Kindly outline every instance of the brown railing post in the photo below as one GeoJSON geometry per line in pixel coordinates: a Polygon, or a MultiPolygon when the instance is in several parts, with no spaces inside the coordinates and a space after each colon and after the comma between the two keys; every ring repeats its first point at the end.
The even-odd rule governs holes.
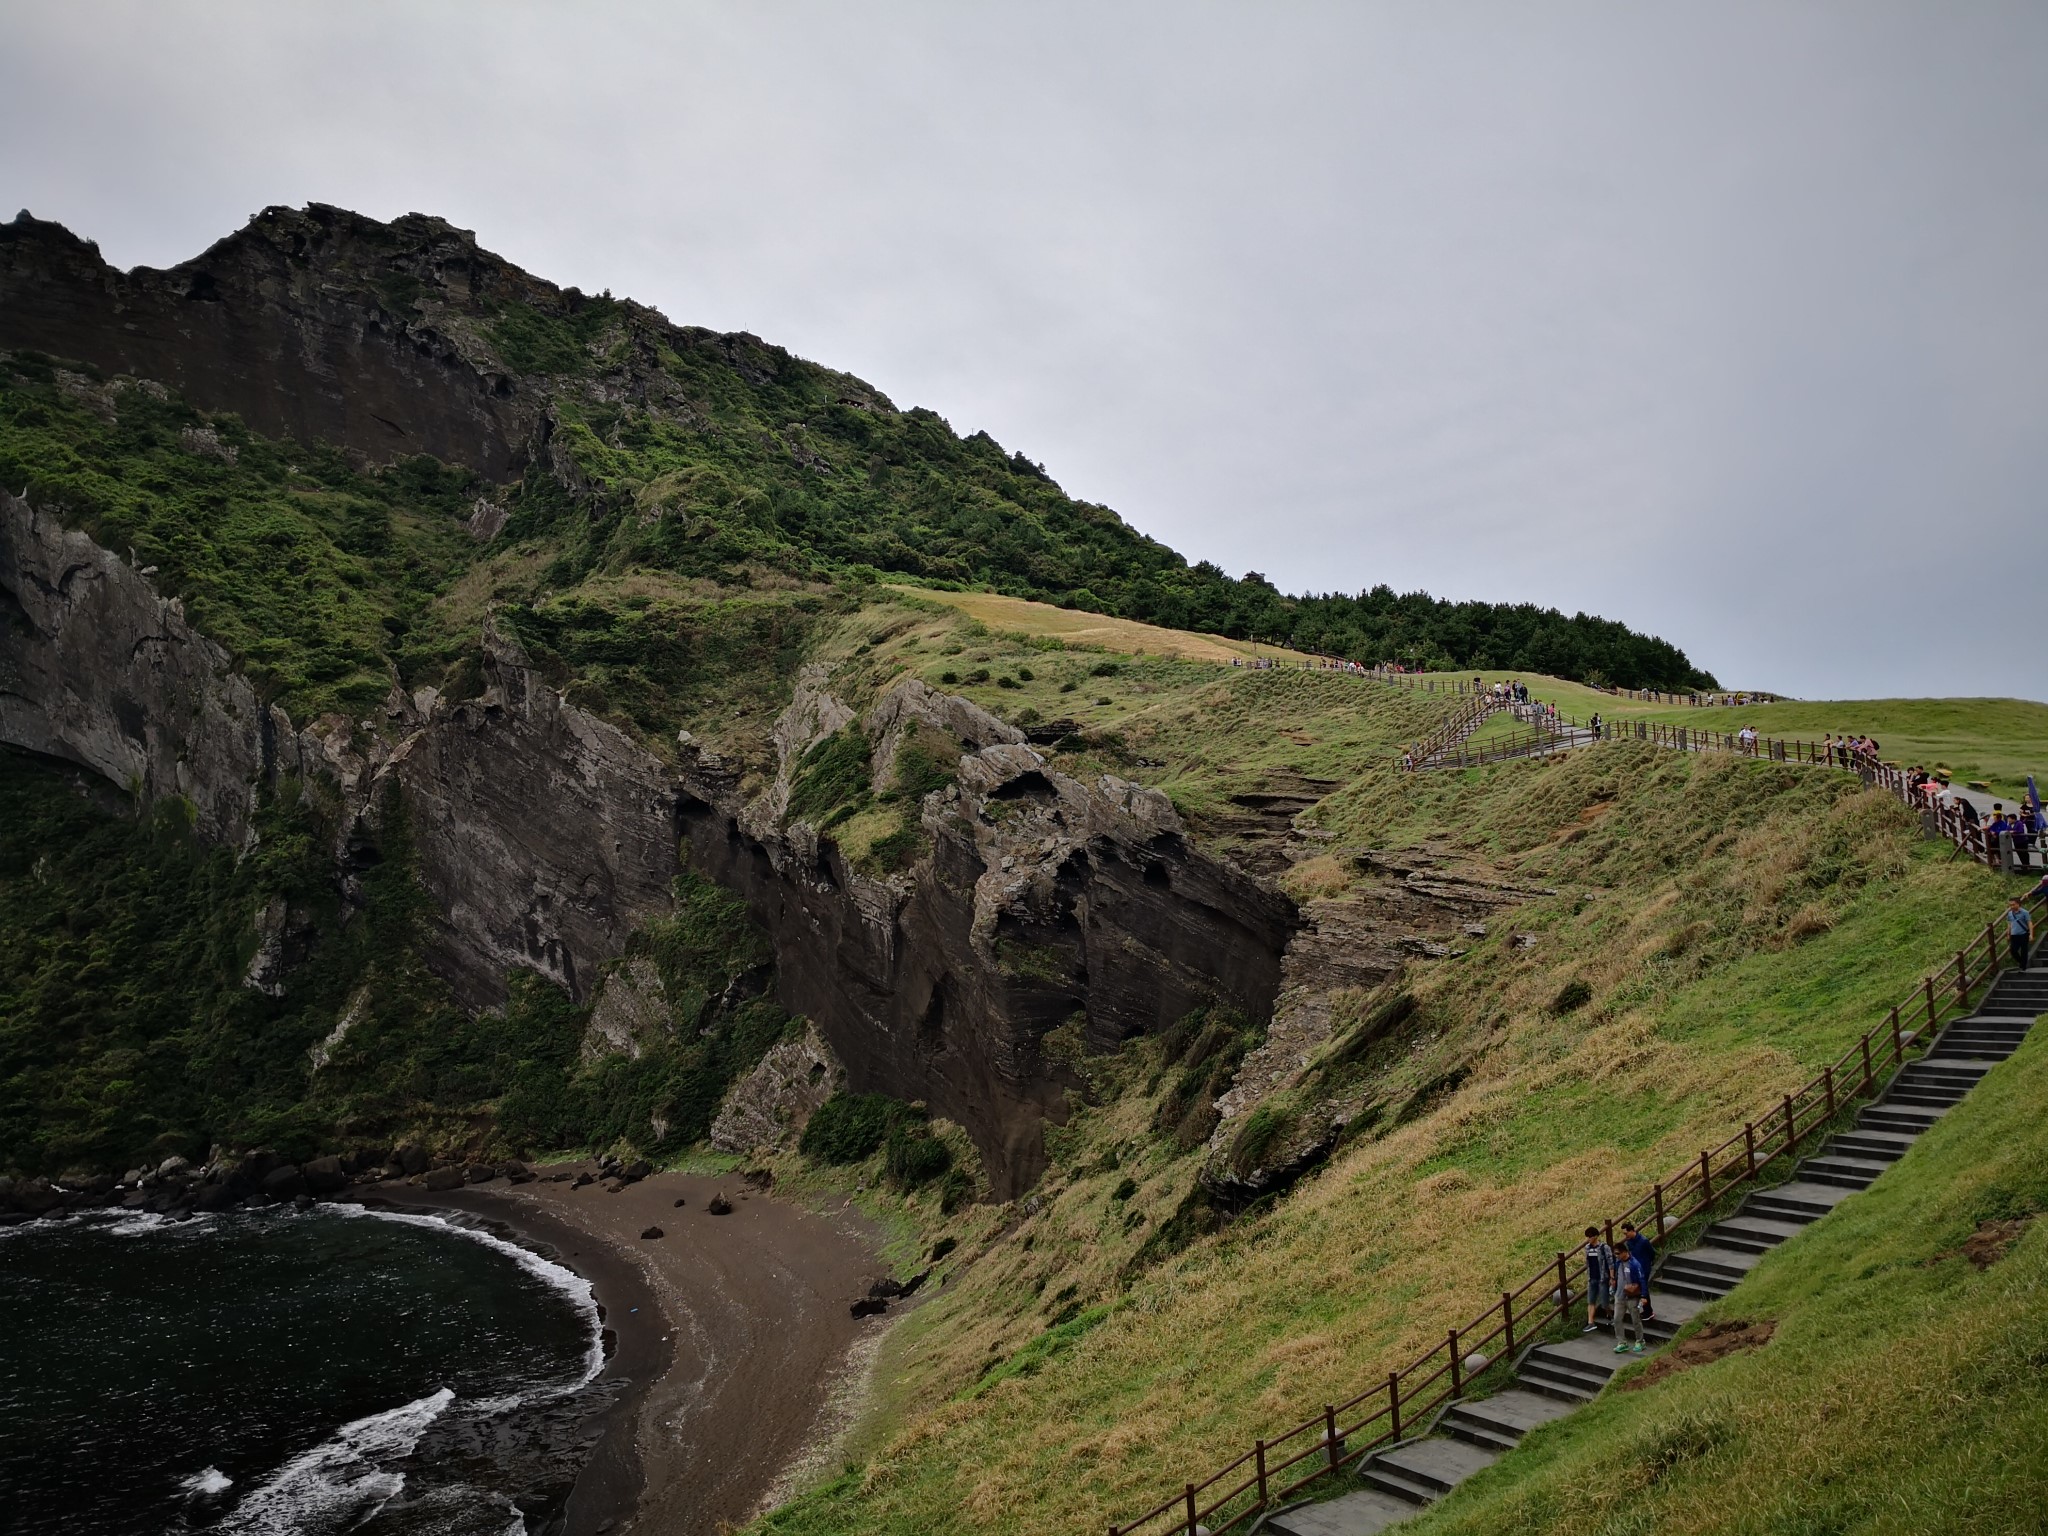
{"type": "Polygon", "coordinates": [[[1702,1187],[1702,1207],[1711,1206],[1714,1195],[1711,1170],[1711,1153],[1703,1149],[1700,1159],[1700,1168],[1702,1187]]]}
{"type": "Polygon", "coordinates": [[[1931,1030],[1935,1024],[1938,1014],[1934,998],[1934,986],[1932,974],[1923,977],[1923,991],[1927,1014],[1927,1026],[1931,1030]]]}
{"type": "Polygon", "coordinates": [[[1268,1477],[1266,1463],[1266,1442],[1262,1438],[1257,1440],[1255,1446],[1258,1494],[1258,1503],[1263,1507],[1268,1501],[1268,1477]]]}
{"type": "Polygon", "coordinates": [[[1654,1207],[1656,1224],[1656,1241],[1661,1246],[1665,1233],[1665,1216],[1664,1185],[1660,1182],[1654,1186],[1654,1207]]]}
{"type": "Polygon", "coordinates": [[[1455,1398],[1462,1394],[1462,1362],[1460,1357],[1457,1328],[1453,1328],[1448,1331],[1448,1341],[1450,1357],[1451,1396],[1455,1398]]]}
{"type": "Polygon", "coordinates": [[[1893,1044],[1895,1066],[1903,1064],[1903,1038],[1898,1009],[1896,1005],[1891,1009],[1889,1021],[1893,1044]]]}
{"type": "Polygon", "coordinates": [[[1864,1072],[1863,1094],[1868,1095],[1874,1087],[1874,1072],[1869,1035],[1867,1032],[1860,1041],[1864,1072]]]}
{"type": "Polygon", "coordinates": [[[1792,1098],[1789,1094],[1784,1097],[1783,1105],[1786,1124],[1787,1144],[1788,1152],[1796,1147],[1798,1138],[1796,1116],[1792,1098]]]}
{"type": "Polygon", "coordinates": [[[1757,1171],[1754,1122],[1745,1122],[1744,1131],[1747,1175],[1752,1181],[1756,1176],[1757,1171]]]}
{"type": "Polygon", "coordinates": [[[1399,1376],[1398,1372],[1390,1371],[1388,1375],[1388,1387],[1390,1403],[1391,1439],[1397,1443],[1401,1438],[1401,1416],[1400,1409],[1399,1376]]]}
{"type": "Polygon", "coordinates": [[[1504,1291],[1502,1295],[1506,1357],[1512,1360],[1515,1351],[1514,1320],[1511,1294],[1504,1291]]]}
{"type": "Polygon", "coordinates": [[[1332,1472],[1338,1469],[1341,1457],[1341,1447],[1338,1439],[1335,1410],[1333,1406],[1326,1404],[1325,1411],[1326,1440],[1328,1464],[1332,1472]]]}
{"type": "Polygon", "coordinates": [[[1185,1487],[1185,1503],[1186,1515],[1185,1530],[1186,1536],[1198,1536],[1196,1491],[1194,1483],[1187,1483],[1185,1487]]]}
{"type": "Polygon", "coordinates": [[[1568,1316],[1570,1311],[1570,1291],[1566,1253],[1560,1251],[1556,1254],[1559,1303],[1558,1316],[1562,1318],[1568,1316]]]}
{"type": "Polygon", "coordinates": [[[1837,1110],[1834,1068],[1831,1063],[1824,1068],[1823,1077],[1827,1119],[1832,1120],[1837,1110]]]}

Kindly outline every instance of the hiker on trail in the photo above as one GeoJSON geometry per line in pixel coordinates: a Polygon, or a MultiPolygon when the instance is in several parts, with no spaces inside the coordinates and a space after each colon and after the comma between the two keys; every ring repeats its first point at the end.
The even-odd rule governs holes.
{"type": "Polygon", "coordinates": [[[1616,1293],[1613,1307],[1615,1343],[1614,1353],[1643,1353],[1646,1335],[1644,1325],[1648,1288],[1647,1269],[1634,1254],[1625,1251],[1616,1255],[1616,1293]],[[1635,1341],[1630,1344],[1628,1334],[1632,1328],[1635,1341]]]}
{"type": "Polygon", "coordinates": [[[1602,726],[1601,717],[1597,711],[1590,717],[1589,728],[1595,740],[1602,739],[1602,726]]]}
{"type": "MultiPolygon", "coordinates": [[[[2028,969],[2033,929],[2032,915],[2020,897],[2015,896],[2010,899],[2007,914],[2009,948],[2014,968],[2023,972],[2028,969]]],[[[2042,885],[2048,888],[2048,877],[2044,877],[2042,885]]]]}
{"type": "Polygon", "coordinates": [[[1624,1221],[1622,1225],[1622,1246],[1640,1265],[1643,1277],[1641,1296],[1643,1318],[1648,1319],[1655,1317],[1654,1306],[1650,1295],[1649,1278],[1656,1259],[1656,1250],[1652,1243],[1638,1231],[1634,1223],[1624,1221]]]}
{"type": "Polygon", "coordinates": [[[1600,1314],[1612,1307],[1615,1288],[1616,1256],[1613,1248],[1602,1239],[1598,1228],[1590,1226],[1585,1231],[1585,1257],[1587,1277],[1587,1322],[1583,1332],[1590,1335],[1600,1328],[1600,1314]]]}

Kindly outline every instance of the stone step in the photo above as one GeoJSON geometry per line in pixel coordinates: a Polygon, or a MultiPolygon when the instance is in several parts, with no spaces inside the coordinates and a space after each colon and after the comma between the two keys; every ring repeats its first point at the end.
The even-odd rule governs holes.
{"type": "Polygon", "coordinates": [[[1511,1449],[1527,1431],[1567,1415],[1572,1408],[1554,1398],[1513,1387],[1490,1397],[1456,1404],[1445,1414],[1441,1425],[1446,1432],[1486,1448],[1500,1450],[1511,1449]]]}
{"type": "Polygon", "coordinates": [[[1965,1090],[1912,1086],[1896,1087],[1886,1094],[1883,1104],[1929,1108],[1949,1108],[1960,1102],[1965,1095],[1965,1090]]]}
{"type": "Polygon", "coordinates": [[[1571,1407],[1592,1401],[1604,1384],[1541,1365],[1525,1365],[1516,1376],[1517,1385],[1522,1389],[1554,1399],[1571,1407]]]}
{"type": "Polygon", "coordinates": [[[1842,1154],[1872,1160],[1888,1162],[1898,1161],[1917,1139],[1914,1135],[1858,1129],[1840,1133],[1827,1144],[1821,1155],[1826,1156],[1842,1154]]]}
{"type": "Polygon", "coordinates": [[[1801,1230],[1805,1224],[1784,1220],[1739,1216],[1711,1225],[1704,1236],[1718,1246],[1761,1254],[1801,1230]]]}
{"type": "Polygon", "coordinates": [[[1713,1274],[1681,1271],[1675,1274],[1660,1277],[1659,1284],[1664,1291],[1705,1301],[1715,1301],[1725,1297],[1737,1282],[1727,1277],[1713,1274]]]}
{"type": "Polygon", "coordinates": [[[1407,1498],[1398,1498],[1368,1487],[1329,1501],[1311,1504],[1267,1519],[1261,1530],[1280,1536],[1373,1536],[1415,1516],[1416,1504],[1407,1498]]]}
{"type": "Polygon", "coordinates": [[[2003,1031],[1959,1025],[1943,1034],[1930,1049],[1927,1060],[1966,1057],[1981,1051],[1987,1060],[2004,1060],[2025,1041],[2024,1031],[2003,1031]]]}
{"type": "Polygon", "coordinates": [[[1917,1135],[1932,1127],[1942,1111],[1920,1106],[1885,1106],[1880,1104],[1868,1107],[1859,1114],[1855,1125],[1864,1129],[1894,1132],[1907,1135],[1917,1135]]]}
{"type": "MultiPolygon", "coordinates": [[[[1402,1485],[1424,1489],[1422,1503],[1458,1487],[1462,1481],[1501,1458],[1499,1452],[1461,1440],[1448,1440],[1434,1436],[1373,1455],[1364,1467],[1364,1479],[1371,1482],[1373,1474],[1387,1475],[1402,1485]]],[[[1377,1485],[1389,1493],[1401,1493],[1402,1489],[1377,1485]]]]}
{"type": "Polygon", "coordinates": [[[1890,1165],[1884,1161],[1823,1155],[1803,1160],[1796,1171],[1800,1178],[1859,1190],[1869,1187],[1890,1165]]]}
{"type": "Polygon", "coordinates": [[[1963,1057],[1948,1058],[1932,1058],[1909,1064],[1895,1077],[1894,1082],[1939,1081],[1961,1083],[1973,1087],[1995,1063],[1988,1060],[1963,1057]]]}
{"type": "Polygon", "coordinates": [[[1759,1256],[1753,1252],[1708,1245],[1702,1245],[1667,1257],[1657,1274],[1660,1280],[1675,1270],[1688,1273],[1708,1273],[1721,1275],[1737,1281],[1756,1265],[1759,1256]]]}
{"type": "Polygon", "coordinates": [[[1438,1491],[1396,1468],[1382,1466],[1375,1458],[1360,1469],[1359,1478],[1369,1488],[1405,1501],[1411,1506],[1410,1512],[1433,1501],[1438,1491]]]}
{"type": "Polygon", "coordinates": [[[1760,1216],[1768,1219],[1808,1222],[1826,1214],[1851,1193],[1837,1186],[1812,1183],[1796,1179],[1770,1189],[1757,1191],[1746,1198],[1736,1214],[1760,1216]]]}

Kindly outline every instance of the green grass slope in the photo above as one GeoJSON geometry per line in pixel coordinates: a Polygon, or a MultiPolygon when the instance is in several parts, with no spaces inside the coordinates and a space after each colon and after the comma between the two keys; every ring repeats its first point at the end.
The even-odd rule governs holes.
{"type": "Polygon", "coordinates": [[[1733,1536],[1741,1533],[2018,1536],[2043,1530],[2048,1478],[2048,1225],[2033,1219],[2048,1208],[2048,1134],[2039,1109],[2048,1096],[2048,1032],[2039,1031],[1873,1186],[1773,1253],[1702,1320],[1774,1321],[1777,1331],[1766,1347],[1688,1369],[1637,1391],[1611,1390],[1588,1408],[1531,1436],[1523,1446],[1409,1526],[1416,1536],[1499,1534],[1733,1536]],[[1961,1251],[1982,1228],[2021,1222],[2011,1251],[1982,1269],[1961,1251]]]}

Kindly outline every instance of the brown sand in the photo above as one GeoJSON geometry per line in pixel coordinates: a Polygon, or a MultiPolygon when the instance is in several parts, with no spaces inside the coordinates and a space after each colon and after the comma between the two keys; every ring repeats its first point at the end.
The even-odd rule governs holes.
{"type": "Polygon", "coordinates": [[[611,1530],[657,1536],[705,1536],[744,1522],[817,1431],[829,1386],[864,1335],[887,1329],[889,1316],[854,1320],[847,1309],[886,1268],[874,1252],[873,1234],[850,1209],[819,1214],[749,1188],[742,1180],[663,1173],[617,1192],[545,1180],[517,1187],[498,1182],[433,1196],[403,1185],[376,1186],[363,1196],[415,1208],[463,1210],[504,1224],[590,1280],[617,1343],[604,1375],[621,1387],[617,1403],[598,1420],[600,1439],[568,1503],[568,1536],[611,1530]],[[706,1203],[720,1191],[734,1205],[731,1215],[712,1216],[706,1203]],[[662,1227],[664,1238],[643,1241],[642,1229],[662,1227]]]}

